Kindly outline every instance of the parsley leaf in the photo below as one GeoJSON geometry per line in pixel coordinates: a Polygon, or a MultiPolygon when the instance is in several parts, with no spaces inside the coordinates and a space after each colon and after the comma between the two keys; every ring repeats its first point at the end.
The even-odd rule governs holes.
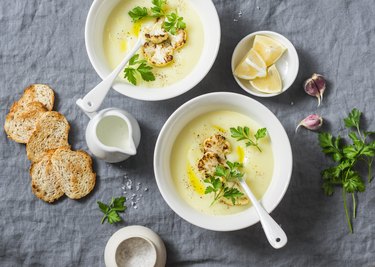
{"type": "Polygon", "coordinates": [[[155,79],[155,77],[153,73],[152,72],[152,67],[148,65],[147,64],[146,62],[142,62],[138,67],[137,70],[140,74],[143,80],[148,81],[154,81],[155,79]]]}
{"type": "Polygon", "coordinates": [[[344,180],[343,185],[343,186],[347,193],[361,192],[365,191],[365,186],[360,176],[357,172],[350,170],[347,175],[346,179],[344,180]]]}
{"type": "Polygon", "coordinates": [[[151,9],[152,16],[155,17],[160,17],[165,16],[165,12],[163,8],[163,7],[166,3],[166,0],[152,0],[152,4],[154,5],[151,9]]]}
{"type": "Polygon", "coordinates": [[[362,140],[364,141],[364,140],[361,134],[359,127],[360,123],[361,113],[358,109],[354,108],[349,114],[347,118],[344,119],[345,126],[348,128],[356,128],[359,135],[362,140]]]}
{"type": "Polygon", "coordinates": [[[128,15],[131,17],[133,22],[135,22],[143,18],[148,16],[148,11],[146,7],[142,7],[138,6],[128,12],[128,15]]]}
{"type": "Polygon", "coordinates": [[[267,129],[265,128],[260,128],[260,130],[259,128],[254,136],[256,139],[257,140],[258,140],[265,137],[267,133],[267,129]]]}
{"type": "Polygon", "coordinates": [[[333,137],[330,133],[323,132],[318,134],[318,136],[321,148],[322,148],[322,152],[328,155],[331,155],[334,161],[339,162],[343,157],[340,146],[340,142],[341,138],[339,135],[337,138],[333,137]]]}
{"type": "Polygon", "coordinates": [[[173,13],[166,15],[166,18],[163,24],[163,28],[167,31],[174,35],[176,34],[179,29],[184,29],[186,28],[186,24],[183,20],[183,17],[179,17],[177,13],[173,12],[173,13]]]}
{"type": "Polygon", "coordinates": [[[329,196],[333,195],[334,191],[334,185],[328,181],[324,181],[322,185],[322,189],[323,189],[325,194],[329,196]]]}
{"type": "Polygon", "coordinates": [[[231,200],[233,204],[234,206],[236,202],[236,199],[244,195],[242,194],[244,193],[240,192],[237,188],[229,188],[227,186],[224,190],[224,192],[223,197],[224,197],[231,200]]]}
{"type": "Polygon", "coordinates": [[[348,117],[344,119],[345,126],[348,128],[354,127],[358,129],[360,121],[361,113],[358,109],[355,108],[349,113],[348,117]]]}
{"type": "Polygon", "coordinates": [[[260,149],[258,141],[263,138],[266,137],[267,133],[267,129],[266,128],[262,128],[258,129],[254,136],[255,140],[254,142],[253,138],[250,135],[250,130],[249,128],[245,126],[245,127],[238,126],[237,128],[230,128],[231,136],[232,137],[236,139],[237,141],[246,140],[246,146],[254,146],[261,152],[263,151],[260,149]]]}
{"type": "Polygon", "coordinates": [[[124,71],[124,78],[125,78],[131,83],[134,85],[138,84],[137,83],[136,76],[135,78],[136,72],[136,70],[132,68],[125,68],[124,71]]]}
{"type": "Polygon", "coordinates": [[[145,81],[150,82],[148,81],[153,81],[155,80],[155,76],[152,72],[152,67],[148,65],[146,60],[142,59],[139,59],[139,54],[135,54],[129,61],[128,65],[129,66],[124,69],[124,78],[128,80],[131,84],[136,85],[137,85],[137,76],[139,76],[145,81]]]}
{"type": "Polygon", "coordinates": [[[104,215],[101,220],[102,225],[103,224],[107,218],[108,223],[113,224],[122,221],[122,219],[119,215],[118,212],[123,212],[125,211],[127,207],[125,205],[126,198],[125,197],[113,198],[113,196],[109,205],[103,203],[99,201],[97,201],[97,203],[100,209],[104,214],[104,215]]]}

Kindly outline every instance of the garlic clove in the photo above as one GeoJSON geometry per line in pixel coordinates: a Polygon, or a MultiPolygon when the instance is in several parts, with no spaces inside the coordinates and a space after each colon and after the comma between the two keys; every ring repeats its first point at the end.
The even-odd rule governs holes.
{"type": "Polygon", "coordinates": [[[304,84],[304,89],[306,93],[312,96],[313,96],[317,97],[318,101],[318,106],[320,106],[321,101],[321,97],[320,92],[316,84],[312,78],[310,78],[306,80],[304,84]]]}
{"type": "Polygon", "coordinates": [[[317,130],[322,126],[323,122],[323,118],[320,116],[316,114],[311,114],[301,121],[296,128],[295,132],[297,132],[300,126],[302,126],[308,129],[313,131],[317,130]]]}
{"type": "Polygon", "coordinates": [[[314,73],[312,76],[312,80],[313,80],[318,90],[319,90],[321,101],[323,100],[323,95],[326,88],[326,82],[325,77],[319,74],[314,73]]]}

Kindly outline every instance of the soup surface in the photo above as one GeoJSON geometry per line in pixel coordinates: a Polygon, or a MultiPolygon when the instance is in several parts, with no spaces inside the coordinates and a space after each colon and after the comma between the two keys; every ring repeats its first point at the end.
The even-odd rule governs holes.
{"type": "Polygon", "coordinates": [[[233,214],[244,210],[250,207],[252,203],[241,206],[231,206],[218,201],[211,206],[210,205],[213,199],[213,194],[205,194],[205,189],[207,185],[203,181],[205,176],[198,170],[197,163],[203,154],[202,147],[204,140],[216,134],[223,135],[230,144],[230,151],[227,155],[227,160],[233,162],[237,161],[243,164],[243,170],[247,183],[257,198],[260,199],[266,191],[272,178],[274,163],[271,142],[268,136],[258,141],[262,151],[261,153],[255,146],[246,147],[245,141],[238,141],[231,137],[230,128],[239,126],[243,127],[246,126],[250,128],[250,134],[254,134],[262,126],[248,117],[240,113],[231,111],[214,111],[203,115],[193,120],[184,128],[176,139],[173,147],[170,161],[171,167],[171,173],[177,189],[182,198],[190,205],[194,208],[204,213],[214,215],[222,215],[233,214]]]}
{"type": "MultiPolygon", "coordinates": [[[[164,87],[172,84],[186,77],[192,70],[199,60],[203,48],[204,40],[203,28],[200,18],[192,5],[188,0],[167,0],[167,12],[173,12],[177,11],[178,15],[182,17],[186,23],[187,41],[183,47],[175,51],[173,55],[174,59],[172,63],[163,67],[152,66],[155,77],[155,81],[146,82],[141,79],[137,79],[137,85],[145,87],[164,87]]],[[[150,8],[152,5],[151,0],[122,0],[114,9],[111,13],[108,20],[105,25],[103,42],[105,55],[107,59],[109,67],[113,69],[118,65],[128,52],[135,44],[139,36],[142,25],[149,24],[157,21],[153,18],[145,18],[134,23],[128,13],[129,11],[138,6],[150,8]]],[[[142,59],[143,57],[141,49],[138,53],[142,59]]],[[[128,82],[126,79],[122,78],[124,82],[128,82]]],[[[119,75],[123,78],[123,73],[119,75]]]]}

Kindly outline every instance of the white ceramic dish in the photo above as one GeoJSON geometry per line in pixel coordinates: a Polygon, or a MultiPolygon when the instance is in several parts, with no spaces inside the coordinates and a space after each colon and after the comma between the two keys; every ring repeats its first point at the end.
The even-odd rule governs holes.
{"type": "MultiPolygon", "coordinates": [[[[119,230],[112,235],[108,241],[105,250],[104,254],[105,264],[108,267],[117,267],[116,258],[116,252],[121,243],[124,241],[135,237],[144,239],[148,243],[150,243],[150,246],[155,249],[156,257],[155,267],[164,267],[166,263],[166,249],[164,244],[160,237],[154,232],[148,228],[141,226],[136,225],[132,226],[125,227],[119,230]]],[[[155,260],[155,254],[152,254],[152,259],[149,260],[155,260]]]]}
{"type": "Polygon", "coordinates": [[[292,153],[288,137],[282,125],[271,111],[258,102],[248,97],[238,94],[223,92],[217,92],[204,95],[195,98],[187,102],[175,111],[170,117],[164,125],[159,135],[156,145],[154,155],[154,171],[157,184],[160,191],[167,204],[181,217],[187,221],[202,228],[219,231],[228,231],[241,229],[253,225],[259,221],[258,215],[253,207],[237,214],[220,216],[208,215],[200,212],[189,205],[177,192],[170,170],[170,158],[174,142],[182,129],[192,120],[196,117],[211,111],[220,110],[230,110],[239,112],[248,116],[263,126],[267,128],[271,140],[274,160],[274,169],[271,182],[261,201],[267,212],[274,210],[283,197],[288,187],[292,171],[292,153]]]}
{"type": "Polygon", "coordinates": [[[252,87],[249,81],[238,78],[233,75],[236,81],[240,87],[250,94],[260,97],[270,97],[278,95],[286,91],[292,85],[296,78],[298,73],[299,67],[299,60],[297,52],[295,48],[291,42],[287,38],[280,34],[275,32],[269,31],[259,31],[250,34],[243,38],[238,44],[233,52],[231,64],[232,72],[233,74],[236,67],[251,48],[253,46],[253,42],[256,35],[262,35],[270,37],[276,40],[285,46],[287,49],[282,56],[276,63],[276,66],[280,74],[283,84],[282,91],[278,93],[272,94],[263,93],[259,91],[252,87]]]}
{"type": "MultiPolygon", "coordinates": [[[[124,82],[119,77],[112,87],[121,94],[137,99],[151,101],[167,99],[175,97],[191,89],[203,79],[211,68],[216,58],[219,49],[221,32],[219,19],[214,5],[211,0],[189,0],[201,19],[204,30],[204,45],[200,59],[194,69],[182,80],[169,86],[161,88],[151,88],[135,87],[124,82]]],[[[86,49],[91,63],[98,74],[103,79],[109,75],[112,71],[109,67],[104,53],[103,44],[103,34],[105,24],[111,12],[121,0],[94,0],[89,12],[86,22],[85,31],[85,35],[86,49]]]]}

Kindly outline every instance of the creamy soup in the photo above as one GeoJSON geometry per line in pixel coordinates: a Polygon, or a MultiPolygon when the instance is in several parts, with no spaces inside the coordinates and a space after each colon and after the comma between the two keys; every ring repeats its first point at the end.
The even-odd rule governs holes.
{"type": "Polygon", "coordinates": [[[266,191],[272,178],[274,164],[271,143],[269,137],[260,139],[259,145],[261,148],[262,152],[252,146],[247,148],[244,141],[238,141],[231,137],[230,128],[240,126],[246,126],[250,128],[250,133],[253,134],[262,126],[243,114],[231,111],[214,111],[198,117],[192,121],[181,131],[174,144],[171,156],[171,172],[177,189],[179,193],[186,202],[194,208],[204,213],[214,215],[223,215],[236,213],[249,208],[251,204],[240,206],[229,206],[219,201],[210,206],[213,199],[213,194],[205,194],[205,187],[208,185],[203,182],[205,176],[198,170],[197,163],[203,154],[202,147],[204,140],[216,134],[223,135],[230,144],[230,152],[227,156],[227,160],[234,162],[236,161],[242,163],[247,183],[257,198],[260,199],[266,191]]]}
{"type": "MultiPolygon", "coordinates": [[[[188,0],[167,0],[167,11],[173,12],[177,11],[179,16],[183,17],[186,24],[187,42],[183,47],[175,51],[173,55],[173,62],[166,66],[162,67],[152,66],[155,77],[155,81],[146,82],[140,79],[137,80],[137,85],[147,87],[164,87],[172,84],[186,77],[192,70],[197,63],[200,57],[202,51],[204,40],[203,28],[199,17],[194,8],[188,0]]],[[[149,17],[133,23],[127,12],[138,6],[150,8],[152,5],[151,0],[123,0],[113,9],[105,26],[104,35],[104,51],[110,68],[113,69],[119,64],[127,53],[135,44],[139,36],[142,25],[153,23],[157,20],[149,17]]],[[[141,50],[137,52],[142,56],[141,50]]],[[[123,78],[123,73],[119,75],[123,78]]],[[[128,80],[123,79],[125,83],[128,80]]]]}

